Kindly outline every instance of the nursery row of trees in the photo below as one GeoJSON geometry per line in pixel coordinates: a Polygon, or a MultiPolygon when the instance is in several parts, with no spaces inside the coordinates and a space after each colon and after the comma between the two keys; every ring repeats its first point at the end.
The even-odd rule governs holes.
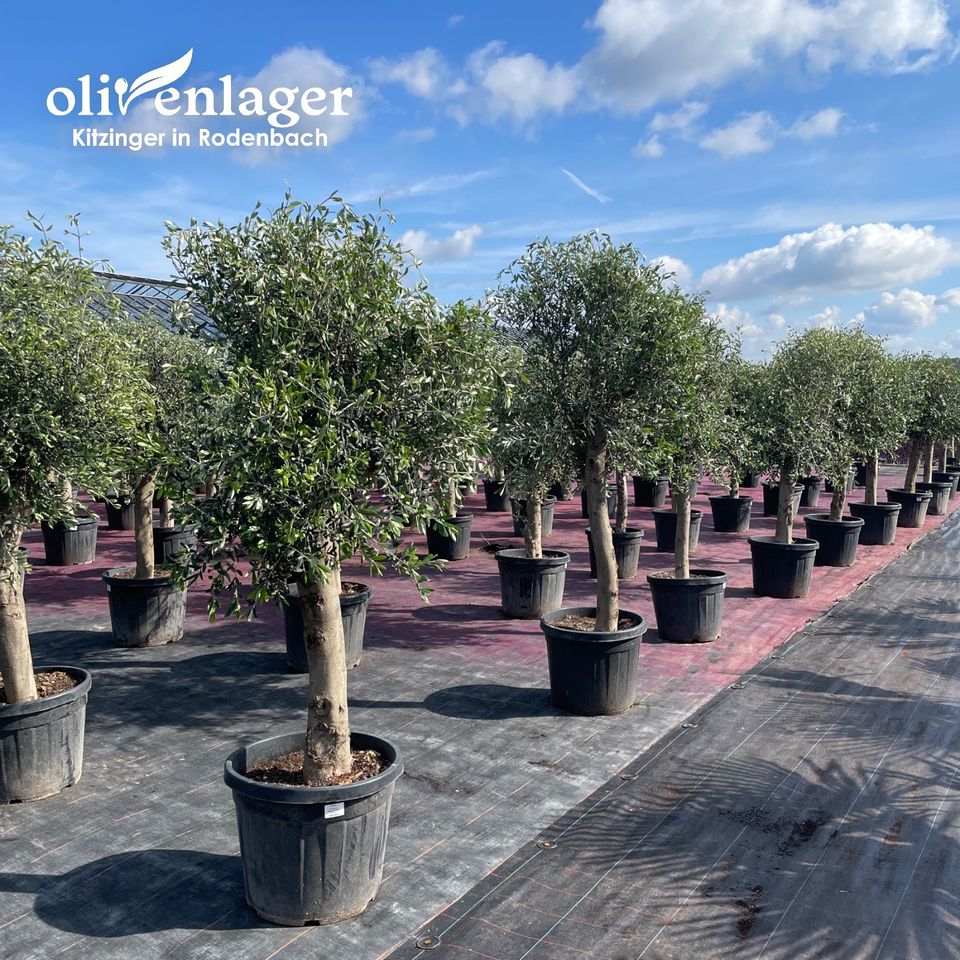
{"type": "MultiPolygon", "coordinates": [[[[166,642],[182,633],[185,585],[203,579],[213,611],[249,616],[258,604],[298,593],[310,673],[302,789],[329,790],[350,778],[359,736],[349,729],[340,564],[356,556],[376,574],[391,564],[427,591],[426,566],[435,560],[399,543],[405,526],[427,531],[434,544],[457,543],[465,534],[459,492],[483,464],[493,483],[504,483],[522,511],[524,548],[498,555],[506,613],[543,617],[555,703],[578,712],[619,712],[631,704],[644,617],[620,608],[619,585],[628,541],[627,479],[669,479],[676,530],[674,567],[651,578],[661,633],[671,621],[668,595],[685,589],[722,595],[724,573],[690,568],[691,485],[701,473],[724,481],[735,500],[744,471],[769,470],[780,486],[776,536],[753,539],[755,570],[780,570],[773,553],[810,554],[818,543],[793,537],[797,481],[815,469],[834,486],[828,522],[843,524],[848,474],[855,459],[867,464],[867,506],[877,506],[877,463],[882,452],[912,441],[904,498],[915,497],[918,476],[932,482],[935,448],[949,449],[960,430],[960,376],[953,361],[924,355],[895,357],[861,328],[818,329],[792,334],[765,364],[742,360],[736,340],[709,315],[702,296],[690,296],[630,246],[593,233],[564,242],[538,241],[505,270],[483,306],[438,303],[388,230],[388,217],[360,215],[336,200],[313,206],[288,198],[271,214],[257,209],[238,225],[199,223],[169,230],[166,252],[202,311],[131,322],[100,282],[92,265],[73,255],[39,223],[40,243],[0,231],[0,668],[7,705],[37,698],[23,602],[21,537],[31,522],[70,529],[82,511],[74,491],[132,499],[136,518],[135,566],[106,576],[117,639],[130,643],[166,642]],[[584,489],[597,577],[596,603],[588,608],[562,608],[564,555],[544,549],[541,523],[550,488],[576,478],[584,489]],[[155,497],[161,506],[160,529],[173,529],[193,547],[158,565],[153,516],[155,497]],[[597,689],[598,674],[614,678],[610,689],[597,689]],[[616,670],[597,670],[599,660],[613,657],[616,670]],[[610,522],[611,480],[619,496],[610,522]]],[[[247,761],[281,749],[265,740],[257,753],[231,756],[227,779],[236,792],[262,799],[269,787],[245,777],[247,761]]],[[[387,761],[376,788],[388,795],[402,767],[392,744],[366,737],[387,761]]],[[[302,906],[285,923],[319,918],[302,906]]],[[[369,901],[370,885],[353,896],[369,901]]]]}

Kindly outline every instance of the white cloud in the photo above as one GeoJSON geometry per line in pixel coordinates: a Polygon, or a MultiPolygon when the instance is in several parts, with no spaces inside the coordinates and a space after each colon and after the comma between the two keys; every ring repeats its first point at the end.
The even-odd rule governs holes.
{"type": "Polygon", "coordinates": [[[693,271],[683,260],[667,255],[654,258],[650,261],[651,265],[660,266],[666,274],[673,275],[674,282],[681,288],[688,289],[693,279],[693,271]]]}
{"type": "Polygon", "coordinates": [[[633,147],[631,151],[632,155],[643,158],[649,158],[654,159],[662,156],[664,152],[663,144],[658,136],[653,135],[641,141],[633,147]]]}
{"type": "Polygon", "coordinates": [[[886,290],[876,302],[866,307],[855,319],[872,330],[882,333],[899,333],[931,327],[944,315],[960,307],[960,288],[951,289],[940,295],[928,294],[909,288],[904,288],[895,293],[886,290]]]}
{"type": "Polygon", "coordinates": [[[743,114],[739,119],[724,127],[716,129],[705,136],[699,141],[701,147],[718,153],[725,158],[730,158],[765,152],[772,148],[778,135],[778,127],[771,114],[765,111],[743,114]]]}
{"type": "Polygon", "coordinates": [[[448,174],[429,176],[417,181],[404,184],[394,184],[386,183],[368,186],[352,190],[344,190],[343,195],[354,204],[380,200],[397,199],[448,192],[460,189],[472,183],[492,177],[496,173],[491,170],[479,170],[461,174],[448,174]]]}
{"type": "Polygon", "coordinates": [[[709,108],[707,103],[697,101],[687,101],[673,112],[667,113],[659,112],[655,114],[648,126],[653,133],[661,133],[667,131],[685,131],[702,118],[709,108]]]}
{"type": "Polygon", "coordinates": [[[455,14],[448,17],[447,22],[447,26],[451,28],[456,26],[464,20],[464,15],[459,14],[455,14]]]}
{"type": "Polygon", "coordinates": [[[760,349],[770,345],[772,341],[770,332],[755,321],[749,312],[736,305],[731,306],[724,302],[710,305],[710,312],[715,319],[728,333],[736,334],[746,355],[756,355],[760,349]]]}
{"type": "Polygon", "coordinates": [[[809,140],[821,137],[831,137],[837,134],[840,123],[844,116],[843,111],[833,107],[823,109],[809,117],[798,119],[783,135],[802,140],[809,140]]]}
{"type": "Polygon", "coordinates": [[[831,329],[836,329],[840,326],[842,317],[842,312],[840,307],[835,305],[829,305],[819,312],[811,316],[807,321],[807,326],[831,329]]]}
{"type": "Polygon", "coordinates": [[[436,129],[429,126],[403,130],[398,131],[394,136],[394,139],[399,142],[415,144],[426,142],[435,138],[436,134],[436,129]]]}
{"type": "Polygon", "coordinates": [[[371,75],[374,81],[380,83],[396,83],[402,85],[411,94],[426,99],[444,99],[462,91],[464,85],[455,81],[452,76],[450,67],[440,52],[433,48],[424,48],[410,55],[394,60],[379,58],[370,63],[371,75]]]}
{"type": "Polygon", "coordinates": [[[700,285],[719,298],[745,298],[813,290],[852,291],[878,289],[908,283],[938,274],[958,261],[957,250],[948,238],[936,235],[933,226],[915,227],[909,224],[897,227],[888,223],[870,223],[846,228],[836,224],[826,224],[813,231],[786,235],[774,246],[756,250],[707,270],[701,278],[700,285]]]}
{"type": "Polygon", "coordinates": [[[561,171],[583,192],[602,204],[609,202],[610,198],[596,189],[588,185],[573,173],[566,169],[561,167],[561,171]]]}
{"type": "Polygon", "coordinates": [[[482,234],[482,228],[478,225],[473,225],[455,231],[446,238],[434,239],[424,230],[409,230],[404,232],[400,238],[400,245],[411,251],[421,260],[434,263],[459,259],[472,253],[477,238],[482,234]]]}

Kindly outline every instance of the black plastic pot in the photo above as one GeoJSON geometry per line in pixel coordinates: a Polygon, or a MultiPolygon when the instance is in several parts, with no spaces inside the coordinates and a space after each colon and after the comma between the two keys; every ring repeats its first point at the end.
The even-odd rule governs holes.
{"type": "MultiPolygon", "coordinates": [[[[345,582],[342,586],[362,586],[363,590],[352,593],[341,593],[340,606],[347,670],[359,665],[362,657],[366,618],[372,590],[365,584],[345,582]]],[[[287,605],[283,608],[285,633],[286,656],[288,667],[292,672],[306,673],[309,669],[305,643],[302,611],[296,586],[291,584],[287,598],[287,605]]]]}
{"type": "Polygon", "coordinates": [[[670,642],[709,642],[718,638],[721,632],[724,594],[728,574],[718,570],[692,569],[690,579],[676,579],[671,575],[651,574],[646,577],[650,586],[658,633],[661,639],[670,642]]]}
{"type": "Polygon", "coordinates": [[[745,470],[741,472],[740,481],[740,487],[753,488],[760,486],[761,478],[761,471],[751,470],[745,470]]]}
{"type": "Polygon", "coordinates": [[[926,517],[932,494],[928,491],[908,492],[902,489],[886,489],[888,502],[899,503],[902,508],[897,519],[897,526],[905,528],[918,528],[922,526],[926,517]]]}
{"type": "MultiPolygon", "coordinates": [[[[762,485],[763,495],[763,516],[768,517],[773,516],[777,516],[779,507],[779,485],[765,483],[762,485]]],[[[798,483],[794,487],[794,515],[796,515],[800,507],[801,497],[804,489],[802,485],[798,483]]]]}
{"type": "Polygon", "coordinates": [[[634,704],[640,642],[646,630],[646,624],[642,616],[622,609],[619,616],[635,619],[637,623],[630,628],[606,632],[584,631],[555,626],[556,621],[570,614],[593,617],[597,611],[594,607],[559,608],[543,616],[539,622],[546,639],[552,703],[559,708],[572,713],[587,716],[621,714],[634,704]]]}
{"type": "Polygon", "coordinates": [[[135,502],[128,494],[118,494],[105,502],[108,529],[119,531],[129,531],[135,528],[135,502]]]}
{"type": "Polygon", "coordinates": [[[504,615],[511,618],[536,619],[562,605],[565,582],[566,569],[570,561],[570,555],[559,551],[543,551],[544,557],[537,559],[526,558],[524,549],[508,549],[499,551],[496,555],[498,566],[501,596],[501,609],[504,615]]]}
{"type": "Polygon", "coordinates": [[[950,512],[949,504],[952,488],[952,481],[932,482],[921,482],[917,481],[914,488],[920,492],[928,492],[932,494],[927,513],[934,516],[943,516],[950,512]]]}
{"type": "Polygon", "coordinates": [[[102,578],[106,585],[112,630],[116,644],[126,647],[141,647],[161,645],[182,640],[186,610],[186,588],[179,588],[167,577],[142,578],[119,576],[129,572],[131,568],[114,568],[103,574],[102,578]]]}
{"type": "Polygon", "coordinates": [[[173,557],[182,551],[192,549],[197,543],[197,524],[191,524],[183,527],[162,527],[154,524],[154,555],[156,564],[168,563],[173,557]]]}
{"type": "Polygon", "coordinates": [[[713,527],[716,532],[747,532],[750,526],[753,498],[749,496],[732,497],[728,496],[713,496],[709,498],[713,519],[713,527]]]}
{"type": "Polygon", "coordinates": [[[753,588],[755,595],[779,598],[804,598],[808,592],[818,545],[817,541],[808,539],[795,539],[792,544],[777,543],[773,537],[749,537],[752,560],[753,588]]]}
{"type": "Polygon", "coordinates": [[[932,474],[932,480],[935,482],[947,482],[951,484],[950,497],[952,498],[957,492],[957,485],[960,480],[960,469],[956,472],[946,471],[934,471],[932,474]]]}
{"type": "Polygon", "coordinates": [[[375,749],[388,761],[388,767],[375,777],[350,784],[321,787],[289,786],[255,781],[244,775],[249,768],[303,748],[304,736],[299,732],[273,737],[250,744],[231,753],[224,765],[224,781],[233,791],[243,867],[246,901],[261,918],[274,923],[293,926],[339,922],[361,914],[380,889],[394,784],[404,769],[398,748],[386,740],[354,731],[350,736],[353,749],[375,749]]]}
{"type": "MultiPolygon", "coordinates": [[[[960,467],[956,467],[948,466],[946,473],[950,478],[954,486],[952,496],[956,496],[959,491],[960,493],[960,467]]],[[[933,478],[936,479],[936,473],[933,478]]]]}
{"type": "Polygon", "coordinates": [[[36,800],[55,795],[78,781],[82,771],[86,703],[91,684],[90,673],[77,667],[65,666],[35,666],[35,672],[63,671],[78,682],[72,689],[51,696],[23,703],[0,704],[0,802],[10,802],[36,800]]]}
{"type": "Polygon", "coordinates": [[[548,493],[560,501],[567,501],[572,499],[572,489],[570,484],[558,483],[551,485],[548,493]]]}
{"type": "MultiPolygon", "coordinates": [[[[671,508],[653,509],[656,539],[656,550],[663,552],[674,552],[676,537],[676,514],[671,508]]],[[[700,529],[703,515],[702,511],[691,508],[690,515],[689,550],[692,554],[699,545],[700,529]]]]}
{"type": "Polygon", "coordinates": [[[851,566],[856,560],[857,546],[864,523],[863,519],[856,517],[844,517],[839,520],[831,520],[829,514],[811,514],[804,518],[807,537],[819,543],[814,562],[816,566],[844,567],[851,566]]]}
{"type": "Polygon", "coordinates": [[[510,499],[506,489],[506,482],[501,480],[497,480],[490,478],[484,478],[483,483],[486,510],[492,512],[508,512],[510,509],[510,499]]]}
{"type": "MultiPolygon", "coordinates": [[[[553,496],[547,496],[541,503],[541,538],[552,536],[557,498],[553,496]]],[[[514,532],[514,536],[522,536],[525,530],[526,522],[527,501],[511,499],[511,504],[514,532]]]]}
{"type": "Polygon", "coordinates": [[[800,500],[800,506],[810,508],[818,505],[822,487],[822,478],[818,476],[805,476],[800,478],[799,482],[802,488],[800,500]]]}
{"type": "MultiPolygon", "coordinates": [[[[628,528],[623,532],[612,531],[613,544],[619,579],[630,580],[634,579],[637,573],[642,541],[645,533],[641,528],[628,528]]],[[[585,532],[587,538],[590,569],[590,578],[597,579],[596,556],[591,534],[591,530],[587,528],[585,532]]]]}
{"type": "MultiPolygon", "coordinates": [[[[845,493],[849,494],[854,488],[854,474],[852,470],[848,474],[846,480],[845,493]]],[[[824,482],[824,489],[826,493],[833,494],[835,491],[835,485],[827,478],[824,482]]]]}
{"type": "Polygon", "coordinates": [[[665,476],[655,480],[645,479],[636,475],[633,479],[634,491],[634,501],[636,506],[659,507],[665,506],[669,490],[669,480],[665,476]]]}
{"type": "MultiPolygon", "coordinates": [[[[617,489],[615,485],[608,486],[607,499],[608,513],[612,518],[616,512],[617,494],[617,489]]],[[[589,519],[587,504],[587,498],[586,487],[580,489],[581,511],[581,519],[589,519]]]]}
{"type": "Polygon", "coordinates": [[[889,502],[870,505],[859,503],[851,503],[847,505],[852,516],[862,519],[864,523],[860,533],[859,543],[863,545],[889,545],[895,542],[896,530],[898,517],[902,508],[899,503],[889,502]]]}
{"type": "Polygon", "coordinates": [[[66,566],[92,563],[96,555],[97,532],[99,524],[97,518],[76,518],[67,524],[60,522],[50,525],[44,520],[41,524],[46,562],[50,566],[66,566]]]}
{"type": "Polygon", "coordinates": [[[855,463],[854,481],[855,486],[865,487],[867,480],[867,466],[863,463],[855,463]]]}
{"type": "Polygon", "coordinates": [[[473,514],[460,514],[447,520],[456,527],[456,535],[452,537],[432,523],[428,523],[426,531],[427,548],[429,553],[440,559],[450,561],[457,561],[465,559],[469,555],[470,543],[470,533],[473,518],[473,514]]]}

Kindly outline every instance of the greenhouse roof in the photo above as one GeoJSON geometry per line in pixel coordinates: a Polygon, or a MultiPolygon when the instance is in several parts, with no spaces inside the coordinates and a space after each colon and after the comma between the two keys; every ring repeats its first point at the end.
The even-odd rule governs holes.
{"type": "Polygon", "coordinates": [[[98,272],[98,276],[102,279],[109,290],[118,300],[129,317],[134,320],[139,320],[149,315],[166,319],[170,318],[174,305],[181,302],[187,303],[195,322],[202,325],[208,321],[208,317],[195,301],[188,286],[180,281],[156,279],[131,275],[103,272],[98,272]]]}

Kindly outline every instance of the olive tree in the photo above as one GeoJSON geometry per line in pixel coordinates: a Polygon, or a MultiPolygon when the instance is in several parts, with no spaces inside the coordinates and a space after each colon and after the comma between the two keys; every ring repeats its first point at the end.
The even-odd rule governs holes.
{"type": "Polygon", "coordinates": [[[955,362],[949,358],[933,356],[929,354],[914,354],[903,359],[908,387],[905,405],[907,409],[907,434],[911,442],[911,448],[904,485],[905,490],[913,493],[919,473],[926,482],[931,479],[934,446],[938,443],[947,443],[960,429],[960,379],[955,362]]]}
{"type": "Polygon", "coordinates": [[[723,371],[725,384],[724,395],[726,406],[722,413],[723,421],[719,431],[719,441],[715,456],[717,470],[716,481],[723,477],[730,497],[739,497],[742,475],[745,470],[754,469],[762,465],[766,424],[759,387],[762,380],[762,367],[760,363],[747,361],[737,353],[731,353],[726,359],[723,371]]]}
{"type": "Polygon", "coordinates": [[[167,247],[182,277],[195,292],[226,355],[225,402],[210,465],[218,478],[218,491],[192,508],[201,533],[193,576],[209,575],[212,615],[222,595],[230,596],[228,611],[238,614],[272,598],[285,599],[290,581],[298,584],[309,667],[309,690],[303,771],[305,783],[319,784],[348,773],[352,767],[340,598],[340,562],[355,555],[379,571],[388,561],[423,585],[423,561],[413,547],[390,549],[409,519],[421,525],[438,518],[436,487],[441,478],[464,473],[477,453],[471,443],[460,444],[459,400],[481,374],[467,333],[477,327],[459,311],[443,313],[413,270],[405,251],[389,237],[385,215],[362,216],[335,198],[314,206],[288,198],[270,215],[257,209],[236,226],[196,223],[168,234],[167,247]]]}
{"type": "Polygon", "coordinates": [[[683,297],[656,266],[645,263],[631,244],[617,245],[608,237],[595,233],[556,243],[546,239],[536,241],[501,276],[496,313],[523,336],[527,346],[540,360],[549,391],[544,399],[550,420],[565,440],[586,484],[589,520],[597,563],[596,630],[616,629],[619,619],[619,594],[616,562],[607,506],[607,487],[613,451],[641,451],[652,441],[662,404],[661,392],[676,356],[675,302],[683,297]]]}
{"type": "Polygon", "coordinates": [[[78,509],[69,490],[69,480],[93,493],[104,493],[119,461],[128,435],[151,409],[151,400],[141,371],[116,344],[117,303],[105,289],[90,263],[70,253],[42,222],[32,221],[40,237],[36,243],[8,227],[0,228],[0,667],[7,703],[37,699],[17,553],[23,533],[31,522],[70,520],[78,509]]]}

